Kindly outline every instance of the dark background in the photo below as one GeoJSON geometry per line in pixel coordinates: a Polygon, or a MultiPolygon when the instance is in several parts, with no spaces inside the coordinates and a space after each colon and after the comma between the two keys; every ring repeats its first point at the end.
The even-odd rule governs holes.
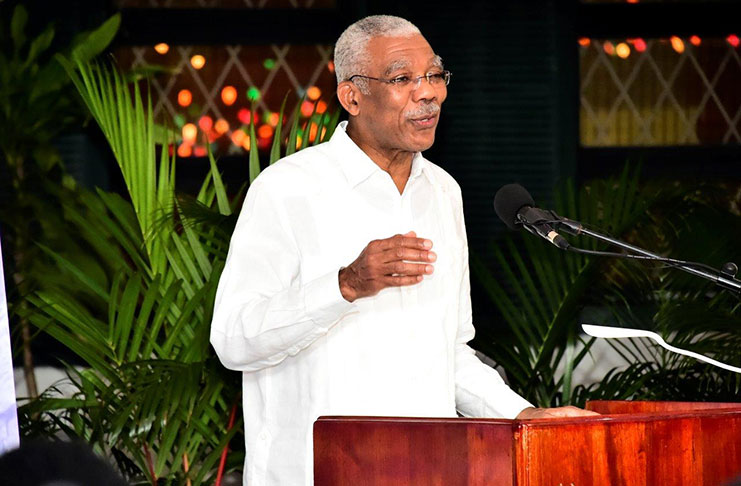
{"type": "MultiPolygon", "coordinates": [[[[122,9],[122,27],[113,47],[163,42],[173,45],[194,44],[333,43],[345,27],[362,16],[381,13],[399,15],[415,22],[454,74],[434,145],[425,155],[451,173],[462,186],[471,248],[479,252],[504,229],[492,210],[491,200],[499,186],[512,181],[525,185],[540,205],[550,205],[554,185],[568,177],[581,181],[618,172],[627,160],[642,161],[646,177],[714,177],[739,179],[740,146],[580,148],[578,135],[579,91],[578,38],[615,36],[724,35],[737,29],[741,4],[737,1],[624,3],[583,3],[577,0],[477,0],[457,2],[434,0],[338,0],[336,8],[327,10],[211,9],[122,9]]],[[[78,32],[97,25],[118,10],[114,1],[73,0],[66,2],[33,1],[28,2],[32,22],[41,27],[54,20],[59,43],[78,32]]],[[[244,159],[226,160],[227,177],[243,177],[244,159]]],[[[205,167],[205,161],[193,163],[180,174],[200,182],[202,174],[192,167],[205,167]]],[[[111,170],[111,185],[118,187],[116,170],[111,170]]],[[[81,175],[95,168],[75,168],[81,175]]]]}

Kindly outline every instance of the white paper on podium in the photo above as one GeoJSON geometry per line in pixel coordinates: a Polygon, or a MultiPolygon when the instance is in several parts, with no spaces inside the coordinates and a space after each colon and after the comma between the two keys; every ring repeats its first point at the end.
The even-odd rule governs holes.
{"type": "Polygon", "coordinates": [[[718,367],[737,373],[741,373],[741,368],[729,365],[697,353],[672,346],[666,343],[662,337],[652,331],[596,325],[582,324],[582,328],[589,336],[601,338],[627,338],[640,337],[652,339],[662,347],[677,354],[688,356],[711,364],[718,367]]]}
{"type": "Polygon", "coordinates": [[[0,454],[11,449],[17,448],[19,444],[19,435],[13,370],[7,306],[2,259],[2,249],[0,245],[0,454]]]}

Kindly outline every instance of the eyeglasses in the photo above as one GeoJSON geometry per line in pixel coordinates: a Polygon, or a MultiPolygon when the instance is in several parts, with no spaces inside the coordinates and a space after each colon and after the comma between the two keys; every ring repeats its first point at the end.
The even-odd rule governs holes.
{"type": "Polygon", "coordinates": [[[352,76],[347,80],[352,82],[354,78],[358,77],[382,82],[399,89],[406,89],[413,90],[419,87],[422,79],[426,79],[431,86],[438,88],[448,85],[452,74],[449,70],[438,72],[430,72],[420,76],[412,77],[404,75],[397,76],[389,79],[372,77],[358,74],[352,76]]]}

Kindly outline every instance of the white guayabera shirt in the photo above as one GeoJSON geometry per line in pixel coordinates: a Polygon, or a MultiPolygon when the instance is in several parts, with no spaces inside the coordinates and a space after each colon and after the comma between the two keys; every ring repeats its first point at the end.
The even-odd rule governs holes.
{"type": "Polygon", "coordinates": [[[445,171],[416,154],[405,190],[401,195],[389,175],[379,168],[347,135],[343,121],[328,142],[299,152],[266,169],[252,184],[233,235],[226,264],[218,287],[210,340],[225,367],[243,371],[243,399],[246,445],[245,485],[309,485],[313,483],[312,424],[319,415],[355,415],[455,417],[457,409],[466,416],[512,418],[531,404],[508,388],[496,371],[479,361],[466,343],[474,337],[471,313],[467,246],[459,185],[445,171]],[[370,241],[412,231],[431,240],[438,257],[434,273],[415,286],[383,289],[379,294],[349,303],[340,295],[338,269],[352,262],[370,241]]]}

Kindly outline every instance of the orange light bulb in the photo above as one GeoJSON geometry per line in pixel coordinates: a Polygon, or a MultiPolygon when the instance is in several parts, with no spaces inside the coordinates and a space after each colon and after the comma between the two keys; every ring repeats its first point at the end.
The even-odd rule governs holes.
{"type": "Polygon", "coordinates": [[[685,49],[685,47],[684,43],[680,37],[676,36],[672,36],[670,39],[671,44],[673,49],[678,53],[683,53],[685,49]]]}
{"type": "Polygon", "coordinates": [[[192,149],[190,144],[183,143],[178,146],[177,153],[178,157],[190,157],[192,153],[192,149]]]}
{"type": "Polygon", "coordinates": [[[308,88],[306,93],[308,98],[313,101],[318,100],[321,95],[321,90],[316,86],[312,86],[308,88]]]}
{"type": "Polygon", "coordinates": [[[630,56],[630,48],[627,43],[620,43],[616,46],[615,51],[618,57],[625,59],[630,56]]]}
{"type": "Polygon", "coordinates": [[[258,138],[265,139],[271,138],[274,132],[273,127],[267,124],[263,124],[265,125],[260,126],[257,132],[258,138]]]}
{"type": "Polygon", "coordinates": [[[177,99],[179,105],[185,107],[189,106],[192,101],[192,94],[188,89],[183,89],[178,92],[177,99]]]}
{"type": "Polygon", "coordinates": [[[206,61],[204,56],[199,54],[197,55],[192,56],[190,61],[193,68],[197,70],[201,69],[204,66],[206,61]]]}
{"type": "Polygon", "coordinates": [[[229,124],[225,119],[221,118],[216,121],[216,122],[214,126],[215,131],[219,134],[221,135],[225,133],[229,130],[229,124]]]}
{"type": "Polygon", "coordinates": [[[230,106],[236,102],[237,96],[237,91],[234,86],[226,85],[221,91],[221,99],[225,105],[230,106]]]}
{"type": "Polygon", "coordinates": [[[314,103],[311,102],[307,100],[308,101],[303,101],[301,107],[301,112],[302,116],[306,117],[310,117],[313,114],[314,110],[314,103]]]}
{"type": "Polygon", "coordinates": [[[204,115],[199,119],[198,124],[199,128],[205,132],[206,132],[210,131],[213,126],[213,121],[211,117],[206,115],[204,115]]]}
{"type": "Polygon", "coordinates": [[[231,138],[232,142],[237,146],[241,146],[245,137],[246,137],[246,133],[243,130],[239,129],[233,132],[231,138]]]}
{"type": "Polygon", "coordinates": [[[188,123],[183,126],[182,131],[182,138],[185,143],[194,144],[197,134],[197,129],[196,125],[192,123],[188,123]]]}

